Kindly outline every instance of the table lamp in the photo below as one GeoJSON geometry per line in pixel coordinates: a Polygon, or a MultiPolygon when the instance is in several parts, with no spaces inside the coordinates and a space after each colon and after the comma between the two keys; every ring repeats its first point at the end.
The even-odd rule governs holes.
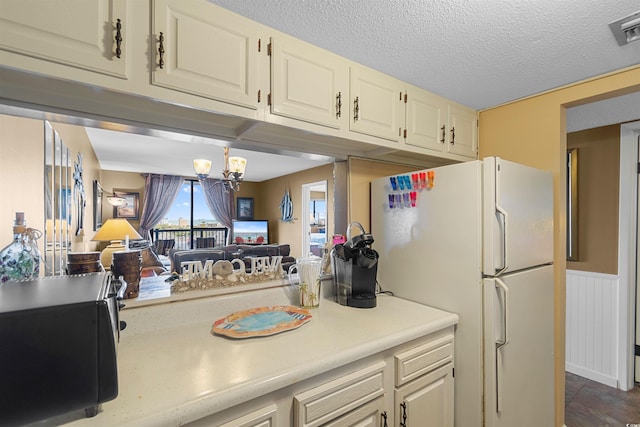
{"type": "Polygon", "coordinates": [[[101,263],[106,270],[109,270],[111,266],[114,252],[128,250],[128,240],[138,240],[142,239],[138,232],[132,227],[126,219],[117,219],[113,218],[106,221],[94,236],[92,241],[110,241],[111,243],[102,251],[100,259],[101,263]],[[126,246],[121,242],[124,240],[126,241],[126,246]]]}

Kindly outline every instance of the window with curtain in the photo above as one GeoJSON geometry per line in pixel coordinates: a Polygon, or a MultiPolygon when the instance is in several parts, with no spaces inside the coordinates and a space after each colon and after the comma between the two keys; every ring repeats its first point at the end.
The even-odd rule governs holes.
{"type": "MultiPolygon", "coordinates": [[[[219,237],[220,228],[224,228],[211,213],[206,203],[201,185],[198,181],[190,180],[185,180],[176,199],[163,219],[155,225],[154,230],[157,239],[174,239],[176,249],[191,249],[197,247],[198,243],[207,241],[209,246],[213,246],[211,238],[219,237]]],[[[223,241],[215,242],[216,246],[224,245],[223,241]]]]}

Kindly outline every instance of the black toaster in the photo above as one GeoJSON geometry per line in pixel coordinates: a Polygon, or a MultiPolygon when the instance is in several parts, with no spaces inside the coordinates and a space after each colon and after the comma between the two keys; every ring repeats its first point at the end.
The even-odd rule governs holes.
{"type": "Polygon", "coordinates": [[[101,403],[114,399],[118,393],[117,362],[116,356],[120,328],[116,290],[109,273],[100,272],[80,275],[56,277],[25,281],[8,282],[0,284],[0,425],[19,425],[41,420],[80,409],[85,409],[87,416],[95,416],[101,403]]]}

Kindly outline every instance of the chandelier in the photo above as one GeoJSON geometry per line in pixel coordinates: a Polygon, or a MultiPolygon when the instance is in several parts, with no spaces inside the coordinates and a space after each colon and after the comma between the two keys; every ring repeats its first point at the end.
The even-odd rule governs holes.
{"type": "MultiPolygon", "coordinates": [[[[229,157],[229,148],[224,146],[224,169],[222,172],[223,179],[215,181],[224,185],[225,185],[225,190],[239,191],[240,184],[243,179],[245,171],[247,160],[241,157],[229,157]]],[[[201,181],[208,177],[212,164],[211,160],[203,159],[194,159],[194,167],[197,178],[201,181]]]]}

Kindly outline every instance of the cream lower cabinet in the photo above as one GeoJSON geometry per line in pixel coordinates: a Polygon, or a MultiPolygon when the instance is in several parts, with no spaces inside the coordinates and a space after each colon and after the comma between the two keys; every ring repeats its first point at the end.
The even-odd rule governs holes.
{"type": "Polygon", "coordinates": [[[188,424],[189,427],[401,427],[407,426],[434,427],[453,427],[454,393],[453,363],[454,339],[453,327],[449,327],[347,365],[270,393],[188,424]]]}
{"type": "Polygon", "coordinates": [[[418,425],[424,427],[454,427],[454,389],[453,366],[454,337],[451,333],[400,353],[395,356],[395,388],[394,392],[395,410],[395,421],[393,425],[400,427],[418,425]]]}
{"type": "Polygon", "coordinates": [[[152,44],[152,84],[166,88],[245,107],[258,109],[258,53],[259,46],[257,25],[251,21],[205,2],[185,2],[181,0],[154,0],[152,4],[152,21],[153,25],[152,44]]]}
{"type": "Polygon", "coordinates": [[[371,421],[373,426],[380,419],[380,415],[384,409],[385,377],[389,371],[388,363],[381,361],[364,368],[318,386],[294,396],[294,427],[313,427],[329,425],[334,426],[345,426],[366,425],[370,425],[367,420],[371,421]],[[362,409],[364,405],[368,405],[366,409],[362,409]]]}
{"type": "Polygon", "coordinates": [[[61,0],[54,1],[22,0],[20,1],[3,1],[0,8],[0,49],[45,61],[32,71],[47,73],[47,62],[60,64],[122,78],[127,78],[127,59],[129,55],[129,42],[127,28],[130,25],[126,0],[87,0],[83,1],[61,0]]]}
{"type": "Polygon", "coordinates": [[[426,427],[452,427],[454,418],[453,407],[454,392],[453,367],[449,364],[406,385],[396,389],[394,394],[396,405],[396,421],[395,426],[401,426],[418,425],[426,427]]]}
{"type": "Polygon", "coordinates": [[[327,423],[322,427],[385,427],[389,426],[388,421],[386,425],[387,414],[385,410],[384,397],[379,397],[370,402],[367,403],[347,414],[333,421],[327,423]]]}
{"type": "Polygon", "coordinates": [[[233,417],[228,421],[221,423],[220,422],[221,415],[216,414],[188,424],[188,427],[278,427],[278,422],[277,418],[278,412],[278,407],[274,402],[254,410],[251,410],[247,413],[233,417]]]}
{"type": "Polygon", "coordinates": [[[343,58],[291,37],[283,36],[271,38],[270,54],[271,58],[271,92],[269,97],[271,113],[336,129],[344,128],[348,116],[349,80],[349,71],[348,62],[343,58]]]}

